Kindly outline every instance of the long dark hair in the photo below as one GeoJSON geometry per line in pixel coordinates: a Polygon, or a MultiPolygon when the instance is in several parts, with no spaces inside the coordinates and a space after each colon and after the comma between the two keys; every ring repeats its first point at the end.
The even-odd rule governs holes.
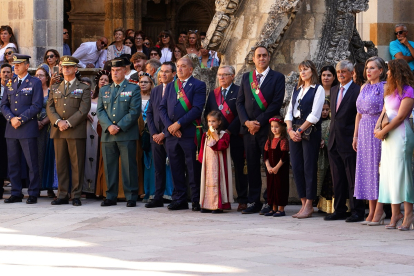
{"type": "Polygon", "coordinates": [[[384,93],[384,97],[391,95],[396,91],[401,95],[403,94],[403,90],[404,86],[409,86],[414,87],[414,76],[407,62],[403,59],[396,59],[388,62],[388,69],[390,73],[387,79],[387,84],[384,93]]]}
{"type": "MultiPolygon", "coordinates": [[[[15,44],[17,52],[19,52],[19,49],[18,44],[11,27],[7,25],[2,25],[4,26],[0,26],[0,33],[4,31],[7,31],[11,36],[9,42],[15,44]]],[[[2,40],[0,38],[0,45],[2,48],[4,44],[2,40]]]]}
{"type": "Polygon", "coordinates": [[[269,128],[268,139],[271,143],[272,139],[273,141],[274,135],[271,130],[271,124],[273,121],[277,123],[281,129],[281,132],[280,139],[287,139],[288,135],[286,129],[286,124],[281,116],[273,116],[269,121],[269,128]],[[276,119],[274,120],[271,119],[276,119]]]}
{"type": "Polygon", "coordinates": [[[45,52],[44,57],[44,63],[48,65],[49,65],[47,61],[47,58],[46,57],[48,52],[51,52],[55,55],[56,59],[56,64],[54,66],[58,65],[60,60],[60,55],[58,51],[54,49],[49,49],[45,52]]]}
{"type": "Polygon", "coordinates": [[[185,56],[186,54],[187,56],[187,51],[184,45],[180,44],[176,44],[173,52],[172,59],[171,61],[175,63],[179,61],[176,59],[174,54],[175,48],[179,49],[181,53],[181,57],[185,56]]]}
{"type": "MultiPolygon", "coordinates": [[[[311,84],[314,85],[318,84],[319,83],[318,76],[317,72],[316,67],[313,62],[309,60],[305,60],[300,63],[298,67],[299,70],[304,67],[306,68],[310,68],[312,72],[311,80],[311,84]]],[[[297,89],[301,86],[305,84],[305,82],[299,75],[299,80],[298,82],[297,89]]]]}
{"type": "Polygon", "coordinates": [[[355,63],[354,70],[356,75],[356,79],[355,82],[360,86],[362,86],[366,81],[364,77],[365,66],[364,63],[357,63],[356,65],[355,63]]]}
{"type": "Polygon", "coordinates": [[[196,35],[196,42],[195,46],[197,51],[199,51],[201,47],[201,41],[200,37],[198,33],[198,31],[189,30],[187,34],[185,47],[188,48],[190,47],[189,40],[189,35],[194,34],[196,35]]]}
{"type": "Polygon", "coordinates": [[[94,99],[98,97],[99,95],[99,81],[102,76],[103,75],[107,75],[109,80],[109,83],[112,83],[112,80],[110,72],[106,70],[103,70],[99,71],[95,78],[95,81],[96,85],[92,95],[92,99],[94,99]]]}
{"type": "Polygon", "coordinates": [[[207,122],[208,122],[208,118],[209,116],[214,118],[218,120],[219,122],[220,120],[220,122],[219,126],[217,130],[220,134],[221,129],[222,131],[222,127],[223,117],[221,111],[215,110],[214,110],[210,112],[209,113],[206,118],[207,118],[207,122]]]}
{"type": "Polygon", "coordinates": [[[322,67],[320,71],[319,72],[319,83],[322,84],[322,73],[326,71],[328,71],[332,73],[334,77],[334,80],[331,86],[332,87],[333,87],[339,84],[339,82],[337,78],[336,70],[335,70],[334,66],[330,65],[325,65],[327,66],[322,67]]]}
{"type": "Polygon", "coordinates": [[[161,49],[165,47],[165,46],[162,42],[162,36],[164,35],[168,35],[170,39],[170,41],[168,47],[171,51],[172,52],[174,51],[175,47],[175,42],[172,34],[171,31],[167,30],[163,30],[159,35],[160,47],[161,49]]]}

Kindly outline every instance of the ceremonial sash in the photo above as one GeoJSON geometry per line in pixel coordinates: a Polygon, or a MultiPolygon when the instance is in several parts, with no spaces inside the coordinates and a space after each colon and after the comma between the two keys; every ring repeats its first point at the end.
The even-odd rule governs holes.
{"type": "Polygon", "coordinates": [[[267,109],[268,105],[260,89],[258,81],[257,80],[256,75],[253,70],[252,72],[249,73],[249,80],[251,88],[252,93],[257,103],[262,111],[264,111],[267,109]]]}
{"type": "MultiPolygon", "coordinates": [[[[174,83],[175,88],[177,95],[177,97],[184,110],[187,112],[192,108],[192,106],[185,93],[180,80],[178,78],[174,83]]],[[[195,143],[199,148],[201,144],[202,132],[201,119],[197,119],[192,122],[196,128],[195,143]]]]}
{"type": "MultiPolygon", "coordinates": [[[[229,123],[231,123],[235,117],[225,100],[223,100],[223,104],[220,100],[221,91],[220,87],[214,90],[214,93],[217,105],[218,105],[219,108],[221,104],[224,107],[220,110],[220,107],[219,109],[221,112],[228,122],[229,123]]],[[[224,97],[224,96],[225,95],[221,96],[224,97]]]]}

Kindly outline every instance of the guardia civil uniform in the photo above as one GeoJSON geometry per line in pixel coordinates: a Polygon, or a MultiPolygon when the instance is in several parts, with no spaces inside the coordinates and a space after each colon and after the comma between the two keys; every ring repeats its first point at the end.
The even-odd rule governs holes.
{"type": "MultiPolygon", "coordinates": [[[[136,157],[136,142],[139,138],[138,119],[141,113],[141,98],[140,89],[138,85],[130,83],[125,78],[119,85],[114,83],[104,86],[100,89],[97,110],[97,115],[102,128],[101,145],[104,164],[104,168],[107,185],[107,200],[102,203],[102,206],[116,205],[118,190],[119,164],[119,156],[121,157],[122,183],[126,198],[130,207],[135,206],[138,196],[138,173],[136,157]],[[111,135],[108,130],[111,125],[115,125],[120,128],[119,132],[115,135],[111,135]],[[109,201],[111,204],[104,204],[109,201]]],[[[124,67],[125,62],[121,59],[113,59],[111,67],[124,67]]]]}
{"type": "MultiPolygon", "coordinates": [[[[43,91],[41,81],[37,78],[31,76],[27,73],[22,79],[15,77],[8,82],[5,87],[1,103],[1,110],[3,115],[7,121],[5,135],[7,146],[9,176],[12,186],[11,197],[5,200],[5,203],[21,202],[23,197],[22,191],[21,174],[21,157],[23,152],[29,168],[29,175],[30,183],[28,189],[29,199],[25,202],[29,204],[36,203],[40,187],[39,170],[38,155],[37,138],[39,134],[37,119],[37,115],[41,110],[43,103],[43,91]],[[16,129],[11,125],[11,119],[15,117],[20,117],[21,125],[16,129]]],[[[15,54],[13,64],[17,64],[29,61],[30,56],[15,54]]]]}
{"type": "MultiPolygon", "coordinates": [[[[57,200],[52,201],[52,205],[68,204],[69,194],[70,177],[68,167],[71,166],[72,180],[72,189],[70,195],[74,201],[72,205],[81,205],[80,200],[82,189],[82,184],[84,179],[85,161],[86,139],[86,120],[91,104],[91,91],[89,86],[82,83],[75,78],[69,82],[65,80],[58,84],[55,84],[51,87],[46,111],[52,125],[50,137],[54,140],[54,144],[58,182],[59,182],[57,200]],[[58,123],[62,120],[68,121],[69,129],[62,131],[58,127],[58,123]]],[[[64,56],[60,58],[62,66],[76,66],[79,62],[76,58],[69,56],[64,56]]]]}

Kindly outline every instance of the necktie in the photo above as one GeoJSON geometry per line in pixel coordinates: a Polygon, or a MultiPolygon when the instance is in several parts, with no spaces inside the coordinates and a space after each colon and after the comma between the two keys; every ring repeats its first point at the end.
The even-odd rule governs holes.
{"type": "Polygon", "coordinates": [[[67,96],[69,93],[69,89],[70,83],[68,82],[66,82],[66,86],[65,93],[67,96]]]}
{"type": "Polygon", "coordinates": [[[22,80],[19,80],[18,83],[17,88],[18,90],[21,85],[22,83],[22,80]]]}
{"type": "Polygon", "coordinates": [[[223,89],[222,92],[223,97],[226,98],[227,90],[228,89],[223,89]]]}
{"type": "Polygon", "coordinates": [[[336,111],[337,111],[340,105],[343,98],[343,95],[344,87],[341,87],[337,102],[336,111]]]}
{"type": "Polygon", "coordinates": [[[261,78],[263,75],[262,74],[258,74],[257,77],[258,84],[260,85],[261,78]]]}
{"type": "Polygon", "coordinates": [[[167,86],[163,85],[163,89],[162,96],[163,98],[165,91],[165,87],[167,86]]]}

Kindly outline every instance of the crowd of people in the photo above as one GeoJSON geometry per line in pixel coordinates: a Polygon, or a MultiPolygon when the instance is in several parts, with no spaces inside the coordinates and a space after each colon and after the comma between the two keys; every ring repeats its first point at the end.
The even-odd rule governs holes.
{"type": "MultiPolygon", "coordinates": [[[[253,59],[255,70],[243,74],[240,85],[234,84],[235,68],[221,64],[217,53],[202,48],[199,31],[180,32],[177,45],[169,29],[161,32],[155,45],[142,31],[115,29],[112,45],[105,36],[94,42],[84,42],[73,54],[66,43],[62,57],[55,49],[48,49],[34,76],[28,74],[30,56],[19,54],[16,40],[9,25],[0,27],[1,86],[2,90],[0,148],[8,157],[0,159],[0,183],[9,178],[11,185],[11,195],[4,203],[23,202],[22,186],[28,187],[27,204],[36,204],[41,190],[46,190],[52,205],[70,204],[82,206],[82,194],[103,197],[102,206],[116,205],[120,199],[126,199],[126,207],[135,207],[138,200],[143,199],[146,208],[164,207],[164,200],[169,200],[168,210],[189,209],[189,197],[192,210],[216,214],[230,209],[233,201],[233,166],[238,205],[237,210],[245,214],[259,213],[265,216],[285,217],[289,194],[289,172],[291,168],[302,207],[292,218],[303,219],[313,216],[315,203],[319,211],[327,213],[325,220],[343,220],[371,226],[384,224],[386,205],[391,204],[391,220],[386,229],[410,230],[413,224],[414,189],[412,163],[414,136],[409,120],[414,104],[413,46],[407,39],[407,28],[401,24],[396,26],[396,39],[389,48],[393,59],[387,63],[381,57],[371,57],[363,64],[354,64],[346,59],[318,70],[312,61],[306,60],[298,64],[299,77],[284,115],[280,113],[285,94],[285,76],[269,67],[271,56],[266,46],[259,46],[254,49],[253,59]],[[218,67],[217,79],[220,86],[208,93],[205,83],[193,77],[194,63],[189,57],[190,53],[198,55],[201,68],[218,67]],[[95,79],[96,86],[92,89],[90,80],[80,77],[78,67],[101,68],[95,79]],[[266,171],[267,185],[263,196],[265,204],[261,202],[262,181],[261,174],[262,164],[266,171]],[[365,201],[369,203],[369,214],[365,217],[365,201]],[[404,203],[404,215],[400,210],[404,203]]],[[[68,30],[64,29],[64,39],[68,39],[68,30]]]]}

